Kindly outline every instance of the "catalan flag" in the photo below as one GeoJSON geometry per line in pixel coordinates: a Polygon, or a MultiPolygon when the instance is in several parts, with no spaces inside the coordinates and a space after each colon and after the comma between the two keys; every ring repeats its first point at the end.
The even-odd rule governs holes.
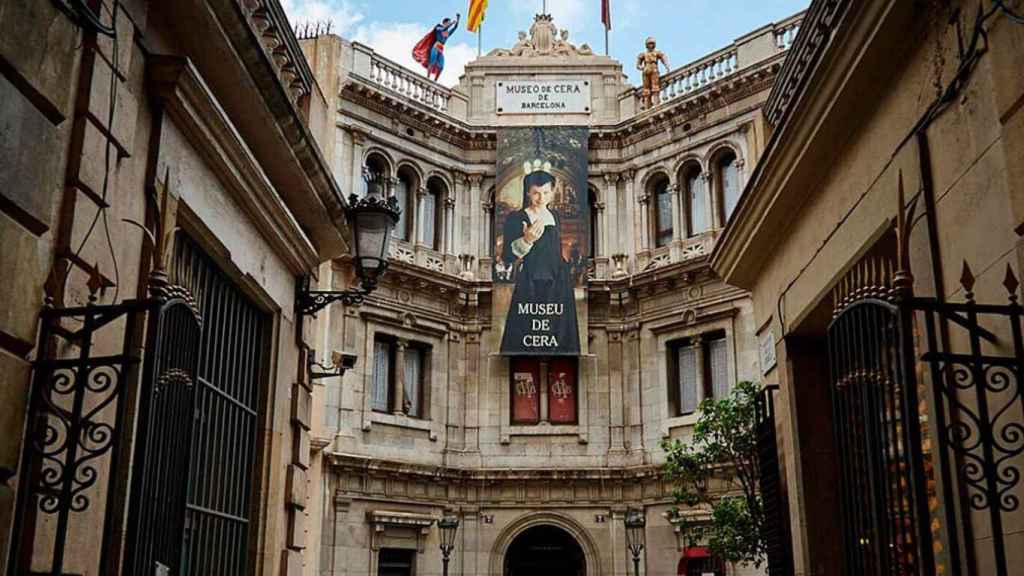
{"type": "Polygon", "coordinates": [[[488,3],[488,0],[470,0],[470,3],[468,11],[467,30],[471,32],[475,32],[479,30],[480,24],[483,22],[488,3]]]}

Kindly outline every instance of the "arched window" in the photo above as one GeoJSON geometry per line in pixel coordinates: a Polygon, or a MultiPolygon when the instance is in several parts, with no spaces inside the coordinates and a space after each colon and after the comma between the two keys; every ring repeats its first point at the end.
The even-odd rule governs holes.
{"type": "Polygon", "coordinates": [[[440,249],[443,227],[443,201],[446,195],[447,187],[441,179],[435,176],[428,179],[426,193],[422,200],[420,226],[420,242],[428,247],[435,250],[440,249]]]}
{"type": "Polygon", "coordinates": [[[598,240],[600,216],[598,206],[598,196],[596,191],[591,187],[588,192],[589,214],[589,240],[587,258],[593,258],[598,256],[599,244],[598,240]]]}
{"type": "MultiPolygon", "coordinates": [[[[368,170],[378,175],[383,186],[382,193],[386,193],[387,189],[387,183],[391,176],[388,160],[380,154],[376,153],[372,153],[366,157],[365,166],[368,170]]],[[[361,183],[358,189],[361,195],[365,197],[368,192],[367,184],[361,175],[357,175],[361,183]]]]}
{"type": "Polygon", "coordinates": [[[726,149],[717,156],[715,162],[715,175],[717,186],[720,192],[721,220],[723,226],[727,223],[733,211],[738,203],[741,191],[739,185],[739,173],[736,161],[738,156],[731,150],[726,149]]]}
{"type": "Polygon", "coordinates": [[[397,202],[402,211],[397,225],[394,231],[395,238],[404,241],[409,241],[412,235],[413,214],[415,195],[418,185],[419,179],[413,169],[405,166],[398,169],[397,183],[394,193],[397,202]]]}
{"type": "Polygon", "coordinates": [[[684,196],[686,203],[685,209],[688,235],[692,237],[704,233],[709,229],[707,204],[708,200],[700,167],[696,162],[689,164],[682,169],[682,181],[685,188],[684,196]]]}
{"type": "Polygon", "coordinates": [[[673,238],[673,214],[669,179],[665,176],[658,176],[653,183],[654,219],[655,245],[660,247],[669,245],[673,238]]]}

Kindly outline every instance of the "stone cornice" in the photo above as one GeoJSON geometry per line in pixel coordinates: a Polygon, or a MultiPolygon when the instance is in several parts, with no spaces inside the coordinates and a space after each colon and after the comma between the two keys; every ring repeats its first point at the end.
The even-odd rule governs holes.
{"type": "Polygon", "coordinates": [[[913,26],[913,8],[897,0],[875,0],[870,2],[855,3],[842,16],[842,22],[834,22],[829,35],[820,41],[829,41],[815,67],[799,77],[804,90],[776,127],[752,175],[723,235],[716,245],[710,261],[714,270],[730,284],[750,290],[781,238],[779,231],[787,228],[808,198],[808,190],[814,190],[815,183],[804,181],[829,165],[837,141],[843,141],[856,124],[848,120],[870,112],[870,100],[864,92],[863,86],[885,86],[877,80],[883,73],[902,63],[891,55],[899,52],[900,45],[907,37],[905,30],[913,26]]]}
{"type": "Polygon", "coordinates": [[[495,483],[513,481],[611,481],[632,482],[648,479],[661,479],[664,471],[658,466],[582,468],[576,467],[563,469],[555,468],[464,468],[418,464],[325,451],[324,455],[333,469],[342,472],[397,478],[426,480],[431,481],[495,483]]]}
{"type": "MultiPolygon", "coordinates": [[[[282,198],[309,234],[322,262],[346,252],[347,223],[344,214],[346,204],[343,195],[298,106],[312,94],[315,83],[278,0],[213,0],[207,4],[259,95],[260,102],[273,122],[258,127],[262,138],[280,149],[275,156],[281,163],[280,173],[290,173],[293,182],[281,189],[282,198]]],[[[242,110],[228,111],[238,119],[242,110]]],[[[258,128],[250,126],[241,131],[247,133],[258,128]]]]}
{"type": "Polygon", "coordinates": [[[147,59],[147,82],[151,92],[160,100],[169,116],[189,141],[202,155],[204,160],[237,203],[293,273],[302,275],[317,265],[319,260],[316,250],[252,153],[189,60],[170,56],[152,56],[147,59]]]}
{"type": "MultiPolygon", "coordinates": [[[[784,52],[755,65],[738,71],[735,76],[723,79],[682,98],[678,98],[614,125],[591,129],[590,148],[596,150],[625,148],[670,129],[683,126],[738,101],[771,88],[786,56],[784,52]]],[[[384,116],[395,116],[396,111],[400,122],[464,150],[496,150],[496,128],[489,126],[474,127],[416,102],[407,102],[379,88],[375,84],[353,74],[339,92],[339,98],[357,104],[384,116]]]]}

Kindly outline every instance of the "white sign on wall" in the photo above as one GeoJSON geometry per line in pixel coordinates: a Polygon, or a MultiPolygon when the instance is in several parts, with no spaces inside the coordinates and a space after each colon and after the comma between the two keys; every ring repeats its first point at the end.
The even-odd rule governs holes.
{"type": "Polygon", "coordinates": [[[761,336],[759,342],[760,364],[762,375],[766,375],[771,369],[775,367],[777,362],[776,357],[774,333],[771,328],[768,328],[765,334],[761,336]]]}
{"type": "Polygon", "coordinates": [[[514,80],[512,81],[501,81],[496,84],[497,114],[591,114],[591,89],[590,82],[586,80],[514,80]]]}

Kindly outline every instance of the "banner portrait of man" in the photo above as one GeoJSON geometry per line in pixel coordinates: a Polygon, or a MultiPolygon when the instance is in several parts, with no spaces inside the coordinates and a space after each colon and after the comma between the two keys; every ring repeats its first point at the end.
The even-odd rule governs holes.
{"type": "Polygon", "coordinates": [[[576,300],[583,297],[583,284],[586,280],[588,235],[587,170],[587,129],[576,127],[508,128],[499,131],[498,152],[498,179],[495,198],[495,255],[492,273],[499,318],[504,318],[500,350],[503,355],[526,355],[561,356],[581,354],[576,300]]]}

